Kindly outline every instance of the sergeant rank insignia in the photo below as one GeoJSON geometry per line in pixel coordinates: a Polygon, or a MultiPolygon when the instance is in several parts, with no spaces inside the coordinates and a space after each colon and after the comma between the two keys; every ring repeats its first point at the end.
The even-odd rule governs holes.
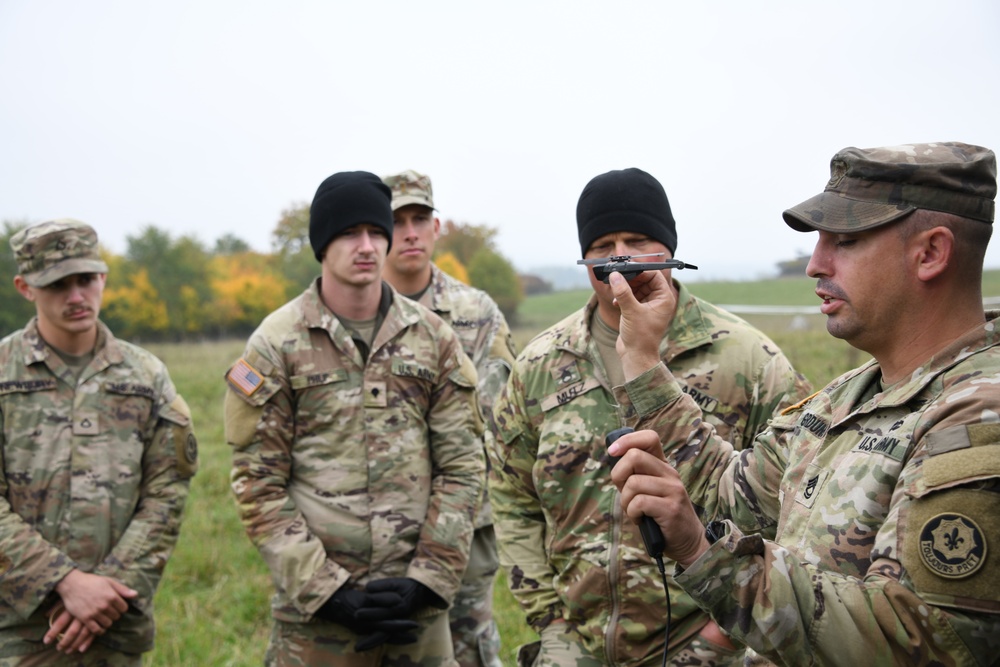
{"type": "Polygon", "coordinates": [[[920,534],[920,555],[923,562],[930,570],[942,577],[956,579],[967,577],[979,570],[985,561],[986,551],[985,536],[977,524],[963,515],[947,513],[934,516],[924,524],[920,534]]]}

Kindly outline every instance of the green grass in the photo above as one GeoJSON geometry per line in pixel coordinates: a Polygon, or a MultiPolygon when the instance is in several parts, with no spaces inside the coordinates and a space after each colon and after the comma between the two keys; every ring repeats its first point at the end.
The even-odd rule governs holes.
{"type": "MultiPolygon", "coordinates": [[[[223,374],[242,349],[243,341],[147,346],[167,363],[176,386],[191,406],[200,443],[200,471],[194,479],[178,546],[168,566],[156,600],[158,631],[156,650],[145,657],[146,666],[175,667],[179,665],[246,666],[261,665],[271,623],[268,604],[271,591],[270,575],[239,522],[228,482],[230,451],[224,440],[221,408],[225,389],[223,374]]],[[[826,333],[823,316],[745,316],[769,335],[817,389],[837,375],[864,362],[868,357],[826,333]]],[[[816,305],[812,278],[770,280],[744,283],[720,282],[690,283],[692,293],[719,304],[816,305]]],[[[519,345],[585,304],[591,293],[589,289],[534,296],[525,300],[519,311],[514,336],[519,345]]],[[[507,588],[502,572],[497,581],[493,608],[503,641],[502,658],[504,665],[513,665],[517,646],[535,639],[507,588]]],[[[1000,295],[1000,270],[984,275],[984,295],[1000,295]]]]}

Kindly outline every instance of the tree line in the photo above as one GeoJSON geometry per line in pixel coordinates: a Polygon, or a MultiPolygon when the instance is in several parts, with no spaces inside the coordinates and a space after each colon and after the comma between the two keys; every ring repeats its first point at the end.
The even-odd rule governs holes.
{"type": "MultiPolygon", "coordinates": [[[[126,236],[126,252],[118,256],[102,246],[102,254],[109,268],[101,317],[117,335],[131,340],[176,341],[248,336],[266,315],[302,292],[321,270],[308,241],[309,204],[296,204],[283,211],[271,234],[271,253],[257,252],[234,234],[225,234],[209,247],[193,235],[176,236],[152,224],[144,225],[137,234],[126,236]]],[[[434,261],[447,273],[490,294],[509,320],[513,320],[524,293],[521,282],[512,264],[497,250],[495,227],[447,221],[442,224],[441,236],[436,245],[434,261]]],[[[0,242],[0,303],[0,337],[19,329],[34,315],[34,306],[18,294],[12,282],[17,270],[9,239],[29,223],[22,221],[4,221],[0,242]]],[[[101,236],[100,224],[93,224],[101,236]]]]}

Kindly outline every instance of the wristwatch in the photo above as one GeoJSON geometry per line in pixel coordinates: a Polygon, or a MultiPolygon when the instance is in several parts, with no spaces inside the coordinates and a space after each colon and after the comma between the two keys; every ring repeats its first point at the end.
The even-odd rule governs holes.
{"type": "Polygon", "coordinates": [[[705,527],[705,535],[709,544],[713,544],[726,534],[726,527],[724,522],[720,521],[710,521],[705,527]]]}

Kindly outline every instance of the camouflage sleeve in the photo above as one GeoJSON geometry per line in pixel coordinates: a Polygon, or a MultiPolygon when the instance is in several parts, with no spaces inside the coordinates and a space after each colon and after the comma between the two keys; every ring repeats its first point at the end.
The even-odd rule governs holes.
{"type": "Polygon", "coordinates": [[[482,350],[477,352],[478,359],[474,359],[479,380],[478,386],[480,401],[486,416],[491,419],[493,403],[507,382],[515,357],[514,345],[509,327],[499,308],[496,308],[490,334],[482,350]]]}
{"type": "Polygon", "coordinates": [[[532,473],[537,455],[538,437],[527,418],[523,401],[524,389],[519,363],[515,367],[494,409],[495,438],[490,440],[491,471],[489,488],[500,563],[506,571],[510,590],[523,609],[529,624],[539,632],[555,619],[562,617],[562,604],[553,582],[556,574],[550,565],[545,550],[546,524],[539,497],[536,492],[532,473]]]}
{"type": "MultiPolygon", "coordinates": [[[[702,418],[702,411],[681,388],[665,365],[661,363],[638,377],[614,389],[616,396],[626,415],[631,415],[627,421],[638,430],[649,429],[657,431],[668,459],[677,470],[694,505],[705,521],[719,514],[720,499],[719,495],[720,481],[737,454],[733,446],[719,437],[711,424],[702,418]]],[[[743,450],[742,456],[752,457],[754,449],[743,450]]],[[[725,514],[731,516],[731,507],[725,514]]]]}
{"type": "MultiPolygon", "coordinates": [[[[9,491],[5,465],[0,460],[0,597],[24,618],[28,618],[43,603],[59,581],[76,566],[66,555],[43,538],[41,534],[12,509],[7,499],[9,491]]],[[[4,448],[3,427],[3,415],[0,411],[0,453],[4,448]]]]}
{"type": "MultiPolygon", "coordinates": [[[[955,452],[942,446],[941,466],[928,465],[928,456],[916,455],[905,466],[876,539],[872,562],[863,578],[826,569],[756,532],[771,526],[781,512],[781,474],[789,466],[787,440],[797,427],[795,414],[779,415],[756,441],[754,449],[726,455],[727,447],[708,426],[698,423],[697,412],[661,365],[633,381],[629,389],[640,416],[639,428],[655,428],[665,443],[677,443],[668,451],[686,485],[699,486],[706,517],[726,518],[726,534],[686,571],[676,571],[675,580],[733,637],[779,664],[922,664],[963,665],[990,664],[1000,649],[1000,564],[983,564],[979,579],[956,577],[942,565],[937,573],[928,572],[937,559],[928,555],[927,543],[935,539],[932,528],[954,514],[969,517],[964,543],[986,546],[987,535],[1000,533],[1000,468],[980,465],[993,452],[985,447],[962,450],[967,461],[942,462],[955,452]],[[935,470],[934,485],[928,484],[928,470],[935,470]]],[[[925,441],[934,441],[936,431],[978,421],[984,405],[955,399],[945,402],[953,414],[938,423],[925,441]]],[[[1000,446],[1000,429],[991,424],[983,445],[1000,446]]],[[[960,526],[940,539],[954,541],[963,534],[960,526]]],[[[830,546],[817,537],[815,559],[830,546]]]]}
{"type": "MultiPolygon", "coordinates": [[[[686,571],[674,573],[675,581],[708,611],[730,635],[778,664],[931,665],[951,666],[992,664],[1000,648],[1000,616],[932,605],[899,580],[876,573],[861,579],[819,568],[759,535],[746,535],[730,524],[725,535],[686,571]]],[[[887,558],[872,563],[872,570],[885,569],[899,571],[899,563],[887,558]]],[[[994,517],[1000,508],[994,499],[994,517]]]]}
{"type": "Polygon", "coordinates": [[[241,395],[230,383],[224,406],[226,439],[233,448],[231,483],[240,516],[249,537],[268,566],[277,589],[285,594],[301,616],[311,616],[349,577],[348,571],[327,557],[324,545],[311,531],[304,517],[288,494],[292,458],[291,451],[295,421],[291,386],[281,372],[280,355],[261,337],[253,337],[248,345],[243,359],[262,374],[262,385],[249,396],[241,395]]]}
{"type": "Polygon", "coordinates": [[[105,560],[95,569],[95,573],[115,578],[139,592],[139,597],[131,603],[143,611],[151,610],[154,595],[167,562],[179,536],[182,516],[189,489],[189,480],[195,473],[197,465],[197,447],[188,406],[167,378],[167,387],[142,459],[142,482],[139,500],[128,526],[105,560]]]}
{"type": "Polygon", "coordinates": [[[476,389],[477,377],[472,363],[462,350],[457,338],[453,336],[442,345],[444,358],[448,360],[441,374],[442,381],[435,389],[428,416],[433,476],[427,516],[421,531],[415,556],[408,566],[407,575],[425,584],[449,604],[453,600],[467,565],[473,533],[473,522],[485,484],[485,459],[482,444],[483,425],[476,389]]]}
{"type": "Polygon", "coordinates": [[[754,379],[749,412],[744,441],[739,449],[744,449],[750,447],[754,438],[765,430],[771,418],[786,408],[797,403],[812,393],[811,385],[804,376],[797,372],[782,352],[778,351],[769,356],[760,367],[758,374],[754,379]]]}

